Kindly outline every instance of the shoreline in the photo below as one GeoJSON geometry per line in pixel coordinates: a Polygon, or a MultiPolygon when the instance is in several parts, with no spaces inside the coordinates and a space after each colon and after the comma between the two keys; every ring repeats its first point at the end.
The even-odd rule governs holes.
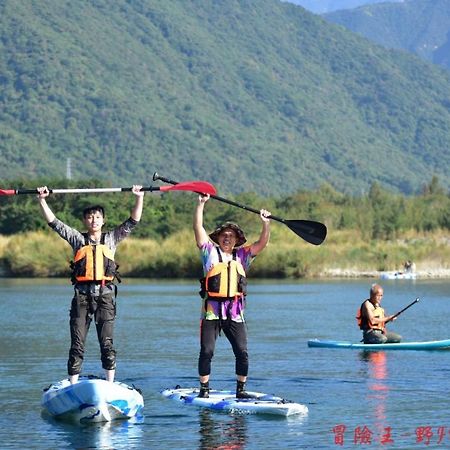
{"type": "MultiPolygon", "coordinates": [[[[307,280],[320,279],[371,279],[383,281],[402,280],[407,281],[439,279],[450,279],[450,269],[443,268],[439,268],[427,270],[416,270],[412,276],[405,277],[401,277],[402,271],[383,271],[369,270],[347,269],[334,268],[332,269],[326,269],[318,273],[309,276],[298,278],[288,277],[278,278],[283,280],[296,279],[294,280],[303,279],[307,280]],[[393,274],[401,274],[397,278],[393,274]]],[[[9,275],[0,268],[0,279],[28,279],[32,280],[55,279],[59,279],[67,281],[69,277],[36,277],[28,276],[24,277],[9,275]]],[[[188,280],[191,278],[185,278],[175,277],[171,278],[167,277],[160,277],[134,276],[129,274],[124,276],[129,279],[140,280],[138,279],[173,280],[188,280]]],[[[259,277],[252,277],[255,279],[262,279],[259,277]]],[[[192,280],[197,280],[197,278],[192,278],[192,280]]],[[[268,279],[272,279],[270,276],[268,279]]]]}
{"type": "MultiPolygon", "coordinates": [[[[383,278],[383,274],[387,275],[402,274],[402,271],[381,271],[371,270],[364,271],[353,269],[341,269],[337,268],[335,269],[327,269],[318,275],[318,278],[370,278],[379,279],[385,281],[389,280],[389,278],[383,278]]],[[[420,280],[425,279],[445,279],[450,278],[450,269],[444,268],[434,268],[427,270],[417,270],[408,278],[403,278],[403,279],[412,281],[418,279],[420,280]]],[[[402,279],[401,276],[398,278],[393,277],[390,279],[402,279]]]]}

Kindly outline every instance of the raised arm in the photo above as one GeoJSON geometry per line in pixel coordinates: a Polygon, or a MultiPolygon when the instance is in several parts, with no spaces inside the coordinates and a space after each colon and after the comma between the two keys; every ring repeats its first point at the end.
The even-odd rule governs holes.
{"type": "Polygon", "coordinates": [[[195,209],[193,221],[193,225],[194,233],[197,245],[199,248],[203,245],[209,241],[209,237],[203,225],[203,215],[204,207],[205,203],[209,200],[210,197],[208,193],[207,195],[199,195],[197,204],[195,209]]]}
{"type": "Polygon", "coordinates": [[[136,201],[134,206],[131,212],[131,218],[137,222],[139,222],[141,218],[143,209],[144,198],[145,192],[141,190],[142,186],[140,185],[133,185],[132,190],[133,193],[136,197],[136,201]]]}
{"type": "Polygon", "coordinates": [[[37,199],[38,197],[39,204],[44,217],[48,223],[49,223],[53,222],[56,218],[56,217],[48,205],[45,198],[49,196],[49,191],[47,186],[42,187],[39,187],[37,188],[38,194],[37,199]]]}
{"type": "Polygon", "coordinates": [[[255,256],[263,250],[267,245],[269,241],[270,237],[270,217],[271,213],[269,211],[262,209],[260,212],[260,216],[262,223],[262,228],[260,236],[258,240],[251,245],[251,252],[252,256],[255,256]]]}

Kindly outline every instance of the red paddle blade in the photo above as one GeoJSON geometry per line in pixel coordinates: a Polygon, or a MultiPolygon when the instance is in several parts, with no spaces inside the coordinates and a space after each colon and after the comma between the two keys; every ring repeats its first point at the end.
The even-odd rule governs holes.
{"type": "Polygon", "coordinates": [[[175,190],[190,191],[202,194],[206,194],[215,195],[216,191],[215,187],[211,184],[207,182],[201,181],[189,181],[187,182],[182,182],[175,185],[162,186],[158,189],[161,191],[168,191],[175,190]]]}
{"type": "Polygon", "coordinates": [[[0,195],[15,195],[16,193],[17,192],[13,189],[0,189],[0,195]]]}

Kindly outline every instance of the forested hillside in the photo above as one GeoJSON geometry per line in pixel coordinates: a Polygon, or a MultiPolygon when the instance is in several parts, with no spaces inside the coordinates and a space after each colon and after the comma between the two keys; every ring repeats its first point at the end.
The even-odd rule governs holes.
{"type": "Polygon", "coordinates": [[[450,71],[450,2],[446,0],[410,0],[402,4],[386,3],[366,6],[352,10],[340,11],[324,15],[327,20],[340,24],[351,30],[359,33],[371,40],[389,48],[402,49],[415,54],[426,60],[442,66],[450,71]]]}
{"type": "Polygon", "coordinates": [[[154,170],[175,179],[205,179],[216,184],[220,193],[253,191],[261,195],[277,195],[316,188],[326,182],[341,192],[362,194],[376,181],[385,188],[406,193],[419,192],[435,173],[446,190],[450,185],[450,75],[403,52],[387,51],[292,4],[271,0],[114,0],[74,0],[6,0],[0,3],[0,127],[1,179],[59,178],[65,174],[67,156],[71,158],[73,179],[94,178],[99,183],[149,184],[154,170]]]}

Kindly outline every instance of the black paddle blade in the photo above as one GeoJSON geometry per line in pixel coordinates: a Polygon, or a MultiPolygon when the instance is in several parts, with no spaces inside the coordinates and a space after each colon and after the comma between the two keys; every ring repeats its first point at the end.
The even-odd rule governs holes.
{"type": "Polygon", "coordinates": [[[306,241],[310,243],[315,245],[319,245],[325,240],[327,233],[327,227],[323,224],[319,222],[306,220],[284,220],[283,222],[295,233],[306,241]]]}

